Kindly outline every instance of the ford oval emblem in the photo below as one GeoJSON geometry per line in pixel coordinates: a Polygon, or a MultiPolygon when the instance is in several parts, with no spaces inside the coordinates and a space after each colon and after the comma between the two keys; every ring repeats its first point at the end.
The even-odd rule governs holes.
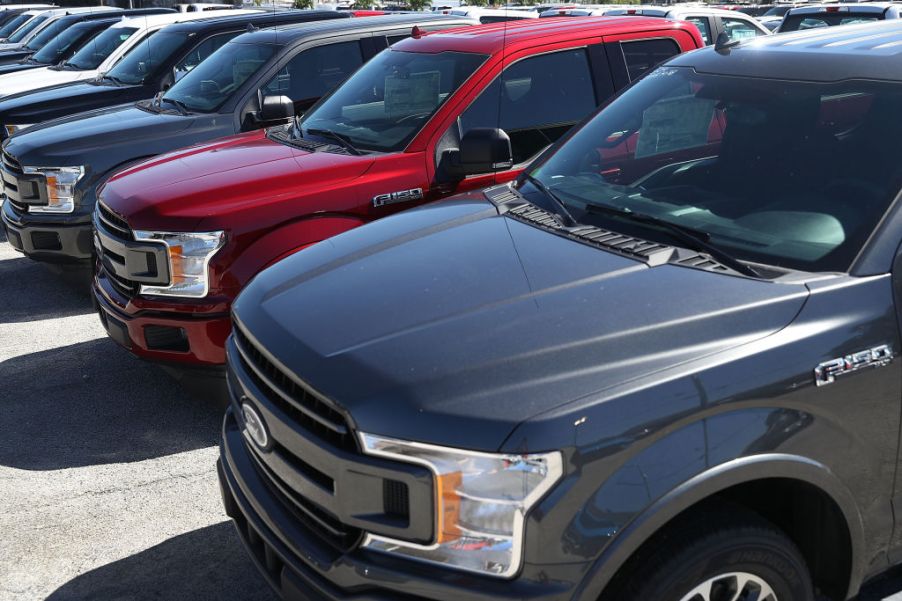
{"type": "Polygon", "coordinates": [[[269,446],[269,436],[265,425],[262,419],[255,409],[247,403],[243,403],[242,409],[244,420],[244,434],[258,446],[262,450],[268,450],[269,446]]]}

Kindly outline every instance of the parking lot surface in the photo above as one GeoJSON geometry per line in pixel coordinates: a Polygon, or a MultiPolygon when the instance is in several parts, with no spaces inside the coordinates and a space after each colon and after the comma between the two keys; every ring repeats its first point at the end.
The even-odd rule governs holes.
{"type": "MultiPolygon", "coordinates": [[[[14,252],[0,233],[0,500],[0,597],[3,601],[93,599],[209,599],[263,601],[275,599],[246,555],[222,509],[215,474],[216,445],[222,410],[219,402],[189,395],[159,369],[132,357],[107,339],[93,310],[83,282],[61,283],[58,275],[14,252]]],[[[869,585],[859,601],[902,600],[902,570],[898,570],[869,585]]]]}

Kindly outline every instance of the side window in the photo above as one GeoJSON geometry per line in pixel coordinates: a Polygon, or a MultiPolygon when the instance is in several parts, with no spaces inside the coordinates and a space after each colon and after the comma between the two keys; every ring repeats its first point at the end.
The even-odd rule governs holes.
{"type": "Polygon", "coordinates": [[[649,70],[680,52],[680,48],[674,40],[669,38],[656,39],[622,42],[621,46],[627,67],[629,79],[634,80],[649,70]]]}
{"type": "Polygon", "coordinates": [[[703,16],[688,16],[684,20],[696,26],[700,32],[703,41],[705,45],[710,45],[712,42],[712,37],[709,19],[703,16]]]}
{"type": "Polygon", "coordinates": [[[458,122],[460,137],[473,128],[500,127],[510,136],[515,164],[529,159],[562,136],[574,124],[591,112],[597,105],[587,52],[582,48],[541,55],[521,60],[508,67],[502,75],[494,80],[466,110],[461,116],[458,122]]]}
{"type": "Polygon", "coordinates": [[[410,34],[405,34],[401,35],[387,36],[387,44],[390,46],[397,42],[401,41],[410,37],[410,34]]]}
{"type": "Polygon", "coordinates": [[[299,106],[303,108],[333,89],[364,63],[359,43],[355,40],[311,48],[302,52],[290,60],[263,88],[263,96],[288,96],[299,106]]]}
{"type": "Polygon", "coordinates": [[[210,55],[242,32],[232,32],[211,37],[205,40],[193,48],[175,67],[176,81],[189,72],[210,55]]]}
{"type": "Polygon", "coordinates": [[[759,35],[764,35],[764,33],[756,28],[748,22],[740,19],[729,17],[722,17],[721,20],[724,30],[731,40],[742,40],[756,37],[759,35]]]}

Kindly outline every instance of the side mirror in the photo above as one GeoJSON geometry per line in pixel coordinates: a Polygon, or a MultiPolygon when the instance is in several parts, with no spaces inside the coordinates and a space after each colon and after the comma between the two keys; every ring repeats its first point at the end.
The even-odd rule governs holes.
{"type": "Polygon", "coordinates": [[[460,142],[459,149],[448,151],[447,169],[449,173],[459,176],[464,176],[509,169],[513,164],[510,138],[504,130],[496,128],[473,128],[464,135],[460,142]]]}
{"type": "Polygon", "coordinates": [[[287,96],[282,95],[280,96],[267,96],[263,98],[260,113],[260,121],[268,123],[271,122],[285,121],[295,116],[294,105],[293,101],[287,96]]]}

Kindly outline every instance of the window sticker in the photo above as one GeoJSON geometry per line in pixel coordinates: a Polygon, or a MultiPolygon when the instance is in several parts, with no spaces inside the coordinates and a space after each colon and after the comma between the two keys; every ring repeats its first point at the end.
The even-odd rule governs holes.
{"type": "Polygon", "coordinates": [[[385,78],[384,99],[385,113],[391,116],[402,116],[425,112],[431,112],[439,103],[441,75],[439,71],[428,71],[403,75],[393,74],[385,78]]]}
{"type": "Polygon", "coordinates": [[[659,101],[645,110],[635,153],[636,158],[702,146],[707,143],[709,129],[715,106],[715,100],[702,99],[692,96],[682,96],[659,101]]]}

